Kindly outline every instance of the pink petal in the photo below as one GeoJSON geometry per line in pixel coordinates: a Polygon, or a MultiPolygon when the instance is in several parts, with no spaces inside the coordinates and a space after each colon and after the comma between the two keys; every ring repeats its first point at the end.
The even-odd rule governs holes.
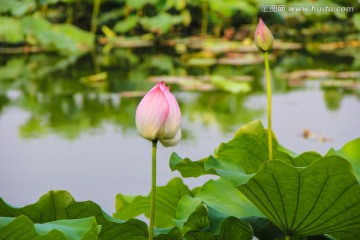
{"type": "Polygon", "coordinates": [[[271,49],[273,44],[273,38],[272,34],[270,30],[266,25],[260,17],[255,33],[254,37],[254,41],[258,49],[262,51],[267,51],[271,49]]]}
{"type": "Polygon", "coordinates": [[[146,139],[151,140],[163,137],[165,129],[164,124],[168,116],[169,112],[169,105],[167,99],[161,90],[161,86],[158,84],[150,90],[144,97],[139,104],[136,113],[136,124],[139,134],[146,139]]]}
{"type": "Polygon", "coordinates": [[[169,88],[167,87],[166,86],[163,92],[166,98],[169,105],[169,113],[164,124],[165,132],[163,138],[164,139],[169,139],[174,138],[178,131],[180,127],[181,121],[181,112],[178,104],[175,98],[170,92],[169,88]]]}
{"type": "Polygon", "coordinates": [[[265,24],[261,18],[260,17],[259,21],[256,31],[255,37],[258,37],[259,34],[262,40],[264,44],[266,41],[264,33],[264,28],[265,24]]]}

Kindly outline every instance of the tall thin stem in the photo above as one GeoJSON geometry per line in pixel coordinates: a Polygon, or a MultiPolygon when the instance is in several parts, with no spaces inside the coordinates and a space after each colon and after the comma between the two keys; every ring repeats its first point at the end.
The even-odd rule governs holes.
{"type": "Polygon", "coordinates": [[[272,144],[272,128],[271,105],[272,107],[271,100],[272,102],[271,95],[271,89],[272,91],[271,84],[270,73],[268,56],[268,52],[266,51],[265,50],[264,56],[265,68],[266,76],[267,88],[267,92],[268,114],[267,119],[268,117],[268,138],[269,156],[269,160],[271,160],[273,159],[272,144]]]}
{"type": "Polygon", "coordinates": [[[207,17],[208,19],[208,0],[202,0],[202,13],[201,30],[201,36],[206,36],[207,32],[208,21],[207,17]]]}
{"type": "Polygon", "coordinates": [[[150,221],[149,238],[147,239],[152,240],[153,240],[154,230],[155,210],[156,189],[156,154],[157,144],[158,140],[156,139],[152,141],[152,174],[151,193],[150,212],[150,221]]]}
{"type": "Polygon", "coordinates": [[[286,240],[291,240],[291,237],[287,235],[285,239],[286,240]]]}
{"type": "Polygon", "coordinates": [[[91,22],[91,32],[94,34],[96,34],[97,24],[98,19],[97,19],[98,17],[100,8],[101,0],[96,0],[94,1],[92,17],[91,22]]]}

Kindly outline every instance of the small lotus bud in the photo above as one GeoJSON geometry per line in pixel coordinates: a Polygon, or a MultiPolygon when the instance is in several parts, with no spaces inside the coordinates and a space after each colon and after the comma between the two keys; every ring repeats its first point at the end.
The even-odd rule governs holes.
{"type": "Polygon", "coordinates": [[[258,25],[255,32],[254,41],[258,49],[264,52],[268,51],[272,48],[273,44],[273,36],[271,32],[264,22],[263,22],[261,18],[260,17],[258,25]]]}

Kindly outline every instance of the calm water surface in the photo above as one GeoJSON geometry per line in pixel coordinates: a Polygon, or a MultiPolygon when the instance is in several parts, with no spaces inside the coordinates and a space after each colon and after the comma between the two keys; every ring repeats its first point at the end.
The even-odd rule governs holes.
{"type": "MultiPolygon", "coordinates": [[[[18,85],[2,83],[3,102],[0,115],[0,196],[7,202],[16,206],[23,206],[37,201],[40,196],[50,190],[67,189],[78,201],[93,200],[109,213],[115,212],[115,194],[120,193],[131,195],[147,195],[150,188],[150,163],[151,144],[137,135],[134,122],[135,109],[141,98],[123,98],[117,92],[120,88],[147,90],[152,84],[147,83],[142,86],[139,80],[133,80],[139,73],[135,71],[126,74],[127,82],[113,86],[114,91],[103,90],[73,86],[65,80],[27,83],[19,81],[18,85]],[[70,84],[71,88],[63,87],[70,84]]],[[[324,154],[332,147],[338,149],[346,142],[360,136],[360,102],[359,93],[340,90],[336,88],[324,91],[319,86],[320,80],[311,80],[311,85],[290,90],[275,89],[273,100],[273,128],[280,143],[298,153],[309,150],[314,150],[324,154]],[[306,128],[313,134],[313,138],[305,139],[302,134],[306,128]]],[[[158,185],[165,185],[171,178],[181,176],[176,172],[171,172],[168,166],[169,156],[175,150],[179,155],[195,160],[209,155],[222,142],[230,140],[237,129],[249,121],[260,119],[266,127],[266,95],[262,89],[245,95],[235,95],[224,92],[203,93],[195,91],[182,91],[174,87],[183,115],[182,127],[185,137],[178,146],[171,148],[158,147],[158,185]]],[[[204,177],[196,179],[184,179],[185,183],[192,187],[202,184],[209,178],[204,177]]],[[[70,75],[70,80],[78,77],[70,75]]]]}

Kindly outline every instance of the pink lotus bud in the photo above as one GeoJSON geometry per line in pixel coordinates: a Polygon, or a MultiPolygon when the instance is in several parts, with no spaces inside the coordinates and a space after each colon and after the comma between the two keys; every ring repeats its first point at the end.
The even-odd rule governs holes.
{"type": "Polygon", "coordinates": [[[258,49],[264,52],[269,50],[272,48],[273,44],[273,36],[270,30],[269,29],[262,20],[260,17],[258,25],[255,32],[254,41],[258,49]]]}
{"type": "Polygon", "coordinates": [[[136,111],[136,124],[139,134],[144,138],[150,140],[158,139],[165,147],[177,145],[181,138],[181,131],[180,127],[181,119],[181,114],[179,106],[174,96],[171,94],[169,89],[163,81],[155,85],[143,98],[139,104],[136,111]]]}

